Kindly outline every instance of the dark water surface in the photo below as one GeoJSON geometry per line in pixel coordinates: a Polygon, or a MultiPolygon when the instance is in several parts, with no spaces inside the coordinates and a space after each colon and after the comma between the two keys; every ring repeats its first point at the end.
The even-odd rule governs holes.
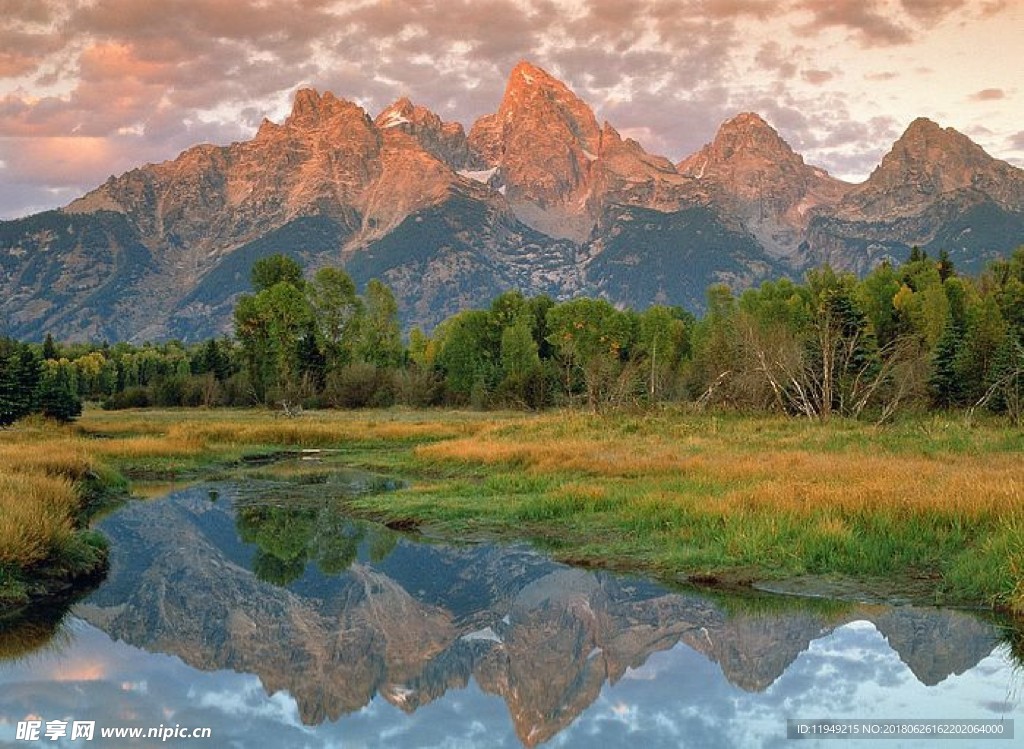
{"type": "MultiPolygon", "coordinates": [[[[0,747],[34,745],[16,738],[17,723],[27,719],[96,721],[95,739],[39,740],[40,746],[339,747],[678,747],[929,746],[935,741],[795,742],[786,738],[786,719],[1024,719],[1021,672],[1007,630],[988,617],[951,609],[805,601],[775,597],[714,597],[669,589],[644,579],[569,568],[523,546],[430,544],[347,518],[335,509],[336,498],[352,491],[386,488],[371,477],[341,474],[300,486],[254,480],[194,486],[154,501],[132,501],[97,525],[112,540],[112,568],[106,583],[71,608],[37,612],[32,620],[0,623],[0,747]],[[100,727],[210,727],[212,739],[103,739],[100,727]]],[[[1024,746],[1024,720],[1017,720],[1020,740],[940,742],[942,746],[1024,746]]]]}

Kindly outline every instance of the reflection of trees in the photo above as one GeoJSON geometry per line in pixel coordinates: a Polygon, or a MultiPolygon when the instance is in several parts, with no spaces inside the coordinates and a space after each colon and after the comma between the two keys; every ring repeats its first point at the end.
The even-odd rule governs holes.
{"type": "Polygon", "coordinates": [[[360,549],[365,543],[369,559],[374,562],[382,561],[392,550],[397,542],[397,535],[386,529],[351,520],[329,507],[313,508],[292,508],[268,506],[249,506],[238,509],[236,523],[241,540],[257,546],[252,571],[263,581],[284,586],[301,577],[308,562],[314,562],[325,575],[337,575],[348,569],[358,558],[360,549]]]}
{"type": "Polygon", "coordinates": [[[335,575],[347,570],[357,558],[359,547],[363,540],[366,532],[365,525],[348,522],[336,516],[330,517],[322,530],[317,536],[317,554],[320,569],[326,574],[335,575]]]}

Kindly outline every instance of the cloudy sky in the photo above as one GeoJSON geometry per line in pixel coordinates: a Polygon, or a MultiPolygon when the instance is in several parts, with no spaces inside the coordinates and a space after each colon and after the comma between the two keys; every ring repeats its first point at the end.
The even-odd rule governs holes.
{"type": "Polygon", "coordinates": [[[310,85],[360,103],[372,116],[403,94],[466,126],[497,108],[510,68],[526,58],[564,80],[605,119],[652,151],[678,161],[711,139],[720,122],[745,109],[760,112],[807,161],[853,181],[863,180],[913,118],[924,115],[967,134],[993,155],[1024,167],[1024,0],[162,0],[0,0],[0,219],[62,205],[113,175],[143,163],[165,160],[199,141],[223,144],[251,137],[262,118],[281,121],[297,88],[310,85]]]}

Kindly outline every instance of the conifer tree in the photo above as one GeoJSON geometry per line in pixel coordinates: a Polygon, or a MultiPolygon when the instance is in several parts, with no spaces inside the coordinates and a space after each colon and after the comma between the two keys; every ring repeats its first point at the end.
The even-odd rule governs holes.
{"type": "Polygon", "coordinates": [[[78,394],[70,364],[65,361],[59,362],[51,362],[46,365],[39,387],[39,407],[44,416],[63,422],[70,422],[82,414],[82,402],[78,394]]]}
{"type": "Polygon", "coordinates": [[[964,331],[962,325],[957,324],[954,320],[949,320],[935,346],[931,362],[931,373],[928,383],[933,405],[939,408],[950,408],[963,404],[964,394],[957,365],[964,343],[964,331]]]}
{"type": "Polygon", "coordinates": [[[36,406],[40,374],[39,360],[28,346],[9,339],[0,339],[0,427],[6,426],[31,413],[36,406]]]}

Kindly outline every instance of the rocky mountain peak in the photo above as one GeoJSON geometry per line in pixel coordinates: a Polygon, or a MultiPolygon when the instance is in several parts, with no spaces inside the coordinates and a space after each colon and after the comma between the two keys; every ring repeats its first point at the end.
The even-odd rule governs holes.
{"type": "Polygon", "coordinates": [[[702,149],[679,164],[680,173],[700,179],[706,176],[709,168],[713,171],[731,170],[735,172],[748,172],[753,168],[763,175],[766,170],[773,170],[786,167],[800,169],[805,166],[802,157],[795,153],[778,132],[756,113],[746,112],[722,123],[713,141],[702,149]]]}
{"type": "Polygon", "coordinates": [[[698,181],[718,208],[739,217],[765,248],[774,256],[794,258],[800,243],[800,236],[818,207],[834,205],[851,186],[831,177],[823,170],[807,165],[771,125],[756,113],[744,112],[721,124],[713,141],[678,165],[680,174],[698,181]]]}
{"type": "Polygon", "coordinates": [[[308,88],[299,90],[295,96],[291,113],[286,121],[286,126],[317,126],[342,118],[350,117],[367,118],[365,111],[356,104],[337,97],[329,91],[320,94],[314,89],[308,88]]]}
{"type": "Polygon", "coordinates": [[[390,132],[402,132],[412,136],[422,148],[439,160],[456,170],[473,168],[481,163],[470,152],[468,140],[463,125],[453,122],[444,122],[441,117],[426,107],[414,104],[408,97],[401,97],[378,115],[374,123],[376,128],[386,135],[390,132]]]}
{"type": "Polygon", "coordinates": [[[490,168],[497,168],[507,198],[517,217],[529,226],[551,236],[582,241],[588,236],[594,222],[587,209],[591,191],[591,170],[600,148],[601,132],[593,111],[562,83],[542,69],[527,62],[521,62],[512,70],[498,113],[479,119],[469,135],[470,146],[490,168]]]}
{"type": "Polygon", "coordinates": [[[547,128],[564,128],[577,143],[596,153],[600,136],[600,129],[592,109],[563,83],[542,69],[526,61],[521,61],[511,72],[499,111],[499,118],[504,124],[524,119],[547,128]]]}
{"type": "Polygon", "coordinates": [[[922,117],[914,120],[866,181],[850,192],[839,207],[840,216],[850,219],[887,220],[916,214],[929,207],[938,199],[961,191],[991,200],[1003,207],[1019,211],[1024,203],[1024,171],[992,157],[966,136],[951,127],[943,128],[932,120],[922,117]]]}
{"type": "Polygon", "coordinates": [[[908,169],[913,172],[916,165],[928,165],[930,173],[926,176],[938,182],[937,186],[954,187],[963,175],[964,168],[984,169],[994,161],[982,148],[953,128],[944,128],[924,117],[914,120],[893,146],[876,171],[881,176],[908,176],[908,169]]]}
{"type": "Polygon", "coordinates": [[[418,126],[440,123],[440,118],[425,107],[417,106],[407,97],[403,96],[397,100],[380,113],[375,120],[375,126],[381,129],[399,128],[408,131],[412,131],[418,126]]]}

